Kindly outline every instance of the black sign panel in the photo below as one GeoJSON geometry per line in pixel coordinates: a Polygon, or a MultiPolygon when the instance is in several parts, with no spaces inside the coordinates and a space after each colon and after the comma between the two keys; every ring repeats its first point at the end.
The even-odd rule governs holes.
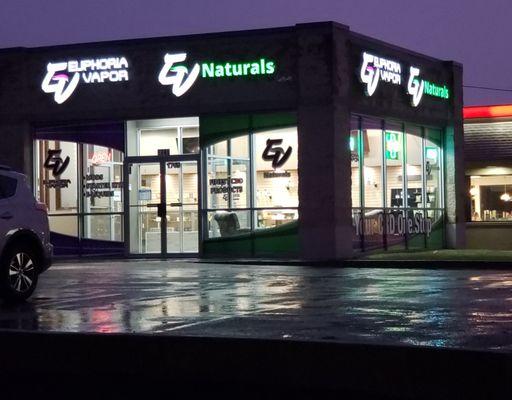
{"type": "Polygon", "coordinates": [[[453,105],[453,86],[451,70],[442,62],[400,50],[394,47],[361,38],[354,38],[351,49],[352,92],[351,101],[353,111],[371,115],[399,118],[408,121],[445,121],[451,118],[453,105]]]}
{"type": "MultiPolygon", "coordinates": [[[[90,118],[126,119],[196,115],[201,113],[283,108],[292,108],[295,103],[296,91],[294,34],[290,30],[270,30],[260,34],[250,33],[200,35],[185,37],[154,39],[86,45],[67,46],[27,50],[24,67],[27,80],[25,99],[29,104],[23,108],[29,114],[27,119],[40,121],[61,119],[90,118]]],[[[12,110],[15,114],[21,110],[12,110]]]]}

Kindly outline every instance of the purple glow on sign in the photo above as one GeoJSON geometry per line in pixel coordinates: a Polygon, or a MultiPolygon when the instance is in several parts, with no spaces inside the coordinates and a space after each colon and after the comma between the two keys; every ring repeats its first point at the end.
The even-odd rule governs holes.
{"type": "Polygon", "coordinates": [[[57,74],[53,76],[52,80],[56,81],[61,80],[69,81],[69,76],[66,74],[57,74]]]}

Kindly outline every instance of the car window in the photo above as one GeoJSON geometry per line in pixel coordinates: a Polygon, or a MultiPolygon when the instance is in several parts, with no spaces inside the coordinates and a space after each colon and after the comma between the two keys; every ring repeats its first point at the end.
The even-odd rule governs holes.
{"type": "Polygon", "coordinates": [[[5,199],[13,196],[16,192],[17,184],[17,180],[13,178],[1,175],[0,176],[0,199],[5,199]]]}

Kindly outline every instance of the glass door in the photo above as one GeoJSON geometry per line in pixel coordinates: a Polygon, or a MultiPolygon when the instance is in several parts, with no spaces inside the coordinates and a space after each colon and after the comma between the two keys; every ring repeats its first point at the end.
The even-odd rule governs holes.
{"type": "Polygon", "coordinates": [[[163,256],[170,255],[195,254],[199,253],[199,220],[198,201],[199,197],[198,174],[198,156],[174,156],[164,155],[155,156],[127,157],[125,161],[125,178],[128,183],[125,187],[125,197],[129,200],[125,202],[125,213],[127,232],[127,249],[129,254],[141,254],[163,256]]]}
{"type": "Polygon", "coordinates": [[[198,212],[198,184],[197,161],[183,161],[179,162],[166,162],[166,189],[167,239],[167,253],[198,253],[198,239],[199,235],[198,212]]]}
{"type": "Polygon", "coordinates": [[[132,254],[160,254],[162,251],[162,199],[160,166],[160,162],[144,163],[132,163],[128,164],[128,195],[126,203],[128,207],[129,229],[129,235],[127,238],[129,242],[129,252],[132,254]]]}

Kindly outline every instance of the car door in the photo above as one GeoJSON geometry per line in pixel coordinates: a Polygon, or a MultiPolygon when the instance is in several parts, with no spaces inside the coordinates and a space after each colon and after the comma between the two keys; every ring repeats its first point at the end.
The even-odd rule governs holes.
{"type": "Polygon", "coordinates": [[[11,199],[15,194],[17,186],[17,181],[15,178],[0,174],[0,248],[3,248],[8,232],[15,228],[15,213],[11,199]]]}

